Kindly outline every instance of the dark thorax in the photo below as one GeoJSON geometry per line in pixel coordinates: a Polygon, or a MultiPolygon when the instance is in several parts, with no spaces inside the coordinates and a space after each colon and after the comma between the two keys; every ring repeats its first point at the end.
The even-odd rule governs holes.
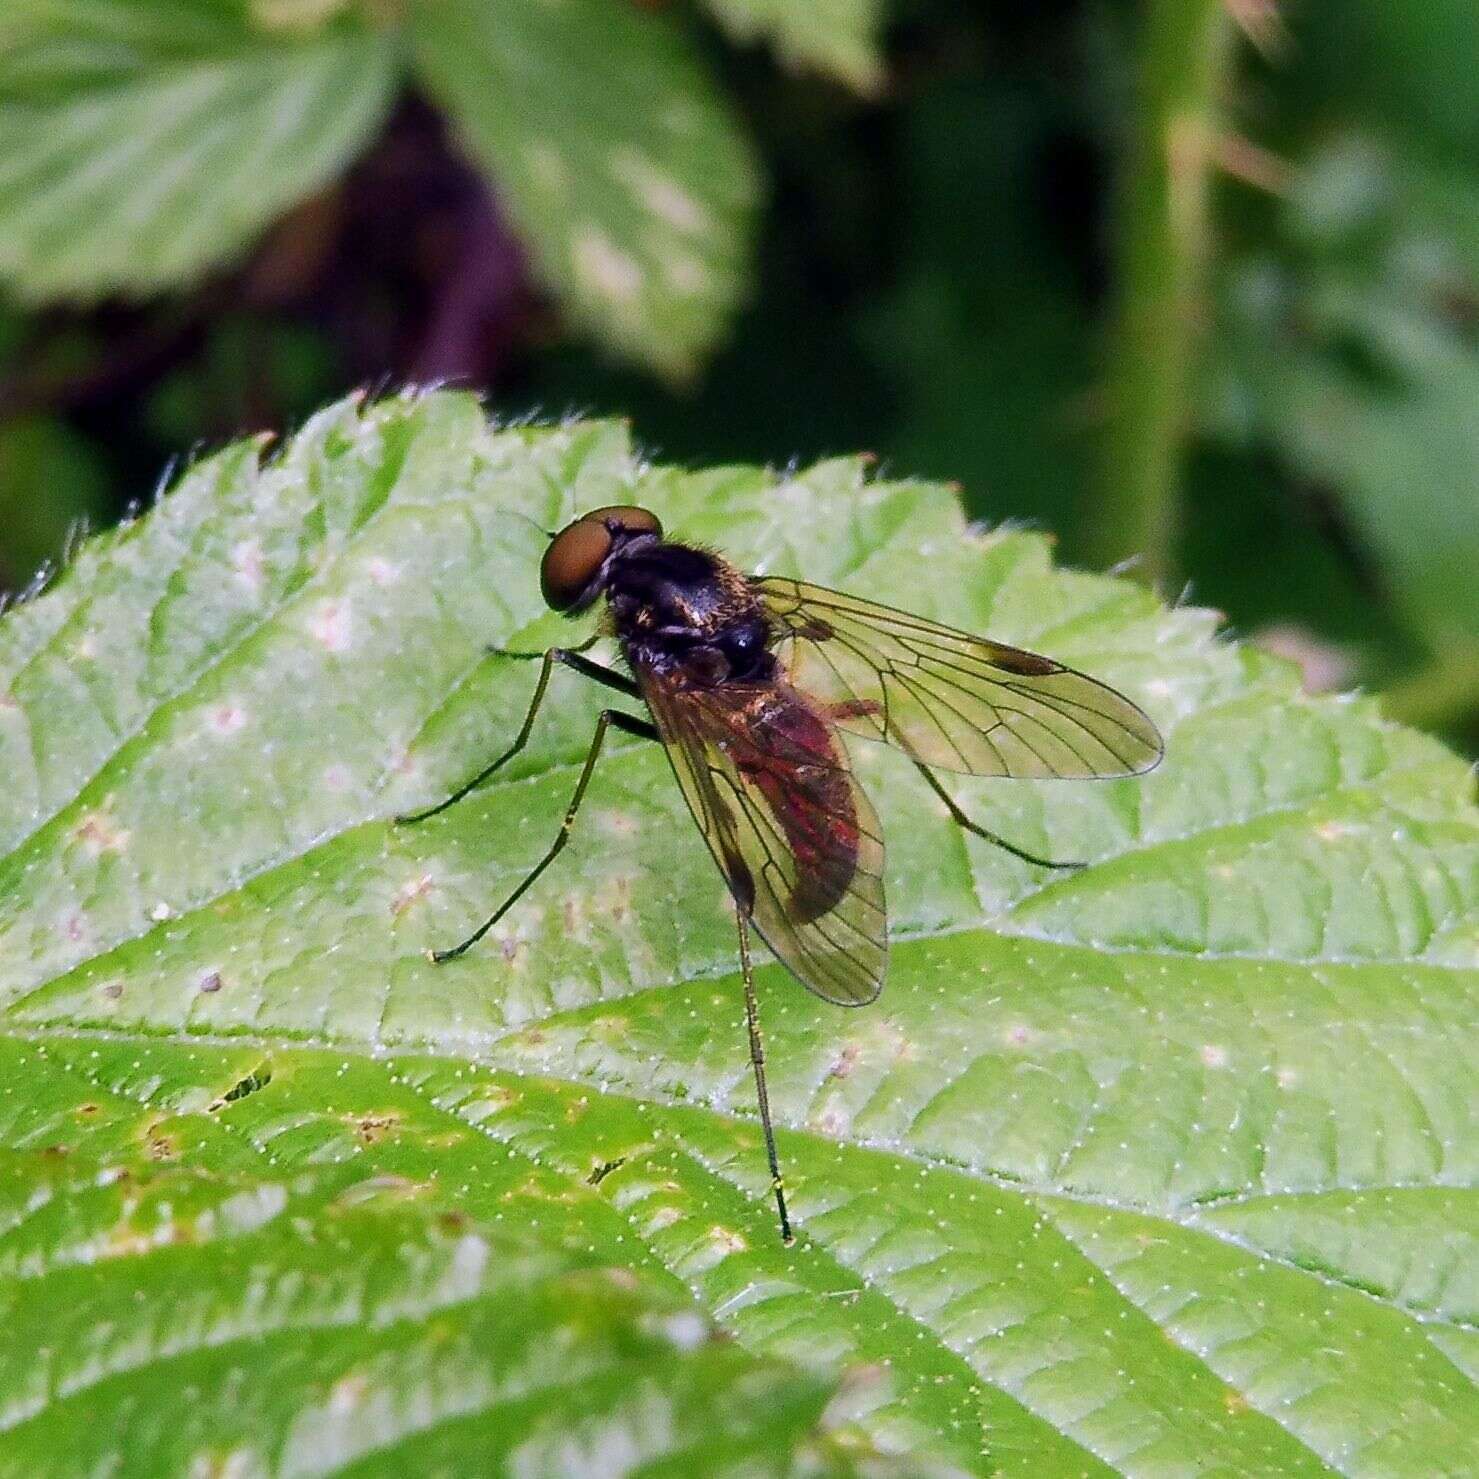
{"type": "Polygon", "coordinates": [[[763,681],[773,676],[776,662],[768,650],[769,627],[759,603],[741,572],[719,557],[701,548],[650,538],[631,540],[610,560],[604,576],[611,627],[633,669],[659,673],[687,686],[712,687],[730,681],[763,681]]]}

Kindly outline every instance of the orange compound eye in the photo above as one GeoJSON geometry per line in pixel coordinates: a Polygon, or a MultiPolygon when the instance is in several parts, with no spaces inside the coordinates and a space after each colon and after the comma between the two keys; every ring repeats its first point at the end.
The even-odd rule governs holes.
{"type": "Polygon", "coordinates": [[[583,518],[569,525],[554,538],[543,557],[540,572],[541,591],[548,605],[555,611],[566,612],[586,604],[593,594],[592,585],[612,547],[614,537],[604,524],[583,518]]]}
{"type": "Polygon", "coordinates": [[[659,519],[648,510],[635,505],[613,505],[600,508],[583,515],[582,521],[598,523],[609,529],[629,535],[651,534],[661,539],[663,531],[659,519]]]}

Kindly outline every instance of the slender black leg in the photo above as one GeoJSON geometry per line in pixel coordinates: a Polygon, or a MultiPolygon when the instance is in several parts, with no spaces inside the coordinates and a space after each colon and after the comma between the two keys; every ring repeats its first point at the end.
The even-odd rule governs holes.
{"type": "Polygon", "coordinates": [[[594,637],[575,649],[551,648],[541,654],[515,652],[502,649],[489,649],[493,654],[520,659],[540,658],[541,668],[529,709],[522,726],[510,748],[440,803],[421,811],[396,817],[394,825],[410,825],[434,817],[462,800],[523,749],[527,743],[538,711],[544,699],[554,663],[558,662],[595,681],[631,697],[640,697],[640,691],[635,683],[624,675],[581,657],[580,652],[598,640],[594,637]]]}
{"type": "Polygon", "coordinates": [[[954,821],[967,830],[1024,861],[1037,866],[1055,869],[1080,869],[1086,866],[1083,862],[1061,862],[1047,859],[1024,849],[1006,840],[970,819],[960,808],[927,766],[915,759],[914,764],[929,785],[944,803],[954,821]]]}
{"type": "MultiPolygon", "coordinates": [[[[526,661],[541,660],[547,655],[545,651],[527,651],[490,646],[485,650],[491,655],[526,661]]],[[[602,634],[598,631],[573,648],[555,650],[573,653],[582,653],[588,650],[600,640],[602,634]]]]}
{"type": "Polygon", "coordinates": [[[557,655],[557,660],[581,675],[630,697],[641,698],[641,692],[635,681],[625,675],[580,656],[580,649],[559,649],[557,655]]]}
{"type": "Polygon", "coordinates": [[[788,1215],[769,1107],[763,1046],[761,1039],[750,949],[748,920],[743,910],[737,909],[736,914],[738,928],[751,1062],[754,1071],[759,1109],[783,1243],[790,1245],[794,1238],[788,1215]]]}
{"type": "Polygon", "coordinates": [[[396,817],[395,825],[408,825],[421,822],[439,814],[463,799],[524,748],[530,736],[536,716],[545,696],[553,666],[560,649],[551,648],[542,655],[542,664],[530,705],[523,723],[510,748],[440,803],[421,811],[396,817]]]}
{"type": "Polygon", "coordinates": [[[442,963],[459,957],[484,937],[555,859],[567,843],[609,728],[613,726],[638,737],[658,739],[657,731],[650,723],[620,711],[607,709],[599,717],[590,747],[559,831],[549,850],[517,887],[476,931],[458,945],[448,950],[429,952],[433,963],[442,963]]]}

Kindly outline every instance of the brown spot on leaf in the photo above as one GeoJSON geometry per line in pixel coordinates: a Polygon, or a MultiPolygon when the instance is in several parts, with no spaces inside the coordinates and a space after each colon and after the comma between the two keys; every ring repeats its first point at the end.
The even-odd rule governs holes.
{"type": "Polygon", "coordinates": [[[130,834],[119,827],[104,811],[88,813],[73,831],[73,838],[82,844],[91,856],[97,857],[107,853],[118,853],[124,851],[130,834]]]}
{"type": "Polygon", "coordinates": [[[365,1145],[372,1145],[383,1139],[400,1124],[400,1115],[390,1112],[353,1117],[352,1121],[357,1138],[365,1145]]]}
{"type": "Polygon", "coordinates": [[[431,892],[433,885],[432,876],[428,873],[407,882],[398,890],[391,903],[391,913],[393,918],[398,918],[418,900],[424,898],[431,892]]]}
{"type": "Polygon", "coordinates": [[[173,1160],[178,1154],[179,1147],[176,1138],[151,1125],[146,1131],[145,1148],[151,1159],[158,1161],[173,1160]]]}
{"type": "Polygon", "coordinates": [[[844,1047],[829,1071],[831,1076],[840,1079],[845,1079],[851,1074],[861,1055],[861,1046],[856,1043],[848,1043],[844,1047]]]}
{"type": "Polygon", "coordinates": [[[610,1174],[621,1166],[625,1161],[626,1157],[619,1157],[614,1160],[599,1163],[586,1178],[588,1184],[595,1187],[610,1174]]]}

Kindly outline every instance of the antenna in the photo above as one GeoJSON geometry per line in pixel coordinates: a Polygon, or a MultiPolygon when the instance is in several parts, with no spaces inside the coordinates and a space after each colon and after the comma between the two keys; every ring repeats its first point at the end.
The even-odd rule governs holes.
{"type": "Polygon", "coordinates": [[[524,513],[515,509],[505,509],[503,512],[528,524],[548,540],[553,540],[556,532],[547,530],[540,524],[524,513]]]}

